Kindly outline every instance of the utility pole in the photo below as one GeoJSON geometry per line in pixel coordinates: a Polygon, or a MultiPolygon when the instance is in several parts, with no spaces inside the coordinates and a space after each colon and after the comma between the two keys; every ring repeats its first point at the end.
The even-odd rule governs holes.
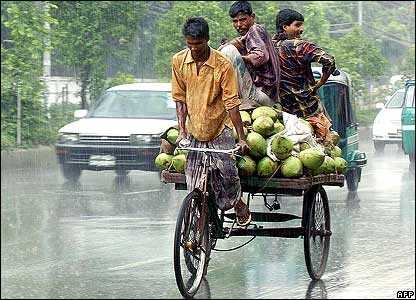
{"type": "MultiPolygon", "coordinates": [[[[49,22],[45,21],[44,27],[47,33],[47,35],[45,39],[45,49],[43,53],[43,80],[45,85],[44,92],[44,102],[45,110],[47,111],[48,106],[49,88],[48,84],[50,80],[51,74],[51,67],[50,38],[50,26],[49,22]]],[[[49,14],[49,4],[46,0],[45,2],[41,2],[45,14],[49,14]]]]}
{"type": "Polygon", "coordinates": [[[21,107],[20,88],[20,80],[21,79],[17,78],[17,82],[13,83],[15,84],[15,88],[17,104],[17,110],[16,129],[16,142],[17,146],[20,146],[21,144],[21,107]]]}
{"type": "Polygon", "coordinates": [[[363,5],[362,1],[358,1],[358,24],[361,28],[362,27],[363,19],[363,5]]]}

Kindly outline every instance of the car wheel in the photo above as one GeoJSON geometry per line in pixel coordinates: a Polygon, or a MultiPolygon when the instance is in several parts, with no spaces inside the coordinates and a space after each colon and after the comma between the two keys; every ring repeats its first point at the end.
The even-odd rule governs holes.
{"type": "Polygon", "coordinates": [[[127,176],[129,174],[129,170],[121,169],[116,169],[115,171],[118,176],[127,176]]]}
{"type": "Polygon", "coordinates": [[[65,164],[62,164],[61,166],[61,170],[63,175],[65,179],[71,182],[77,182],[79,179],[81,175],[81,169],[77,166],[65,164]]]}
{"type": "Polygon", "coordinates": [[[347,183],[348,190],[352,192],[356,191],[358,187],[359,181],[359,176],[357,168],[352,168],[354,169],[350,169],[346,172],[346,176],[345,176],[347,183]]]}
{"type": "Polygon", "coordinates": [[[374,141],[374,147],[376,152],[383,152],[385,147],[385,143],[380,141],[374,141]]]}

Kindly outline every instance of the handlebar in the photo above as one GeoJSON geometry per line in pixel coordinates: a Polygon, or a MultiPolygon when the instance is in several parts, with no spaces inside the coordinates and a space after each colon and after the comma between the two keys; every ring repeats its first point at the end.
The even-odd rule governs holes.
{"type": "Polygon", "coordinates": [[[232,149],[227,149],[223,150],[219,149],[205,148],[185,147],[179,147],[176,149],[181,150],[194,151],[198,152],[202,152],[207,153],[205,152],[217,153],[221,153],[233,155],[239,150],[240,150],[240,146],[238,146],[232,149]]]}
{"type": "Polygon", "coordinates": [[[340,71],[337,69],[335,69],[332,73],[333,76],[337,76],[340,75],[340,71]]]}

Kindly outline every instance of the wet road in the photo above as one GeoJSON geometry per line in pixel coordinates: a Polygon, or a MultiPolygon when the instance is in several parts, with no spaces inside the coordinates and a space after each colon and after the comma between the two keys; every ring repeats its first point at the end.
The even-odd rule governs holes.
{"type": "MultiPolygon", "coordinates": [[[[156,173],[134,171],[129,175],[131,182],[126,186],[118,184],[113,172],[84,172],[79,187],[67,187],[54,160],[53,152],[42,158],[38,158],[29,164],[30,168],[15,168],[2,164],[1,177],[1,298],[180,298],[173,270],[173,236],[176,216],[185,191],[175,191],[172,186],[161,184],[156,173]]],[[[290,239],[259,237],[243,248],[230,252],[213,252],[206,280],[195,298],[395,298],[398,290],[415,290],[415,176],[409,169],[408,158],[395,146],[387,146],[384,154],[376,156],[365,132],[361,139],[360,149],[367,152],[368,164],[363,171],[362,181],[356,194],[348,193],[347,188],[326,187],[330,204],[332,232],[330,251],[326,271],[321,281],[313,282],[309,278],[304,260],[303,239],[290,239]]],[[[300,214],[301,198],[283,198],[281,203],[282,211],[300,214]]],[[[236,237],[231,240],[217,242],[217,248],[230,248],[247,241],[246,237],[236,237]]],[[[266,211],[260,198],[253,203],[252,211],[266,211]]]]}

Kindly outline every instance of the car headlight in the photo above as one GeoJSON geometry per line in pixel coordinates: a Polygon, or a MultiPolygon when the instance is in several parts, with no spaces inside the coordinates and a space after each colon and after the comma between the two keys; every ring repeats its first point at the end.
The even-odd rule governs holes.
{"type": "Polygon", "coordinates": [[[59,136],[59,142],[62,143],[75,143],[79,141],[79,134],[67,133],[60,133],[59,136]]]}
{"type": "Polygon", "coordinates": [[[160,135],[147,135],[137,134],[133,134],[131,135],[130,136],[130,141],[131,145],[156,145],[160,143],[160,135]]]}

